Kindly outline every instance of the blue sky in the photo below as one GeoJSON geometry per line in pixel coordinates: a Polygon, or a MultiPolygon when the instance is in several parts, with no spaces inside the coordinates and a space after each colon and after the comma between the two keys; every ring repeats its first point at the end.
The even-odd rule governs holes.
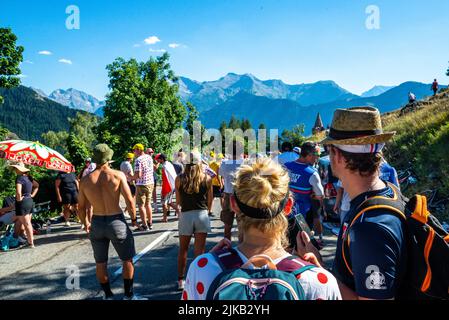
{"type": "Polygon", "coordinates": [[[134,0],[130,1],[82,0],[12,1],[0,0],[0,26],[10,26],[19,38],[19,43],[25,47],[22,69],[24,85],[40,88],[48,94],[55,89],[74,87],[102,99],[108,91],[108,80],[105,66],[119,56],[146,60],[152,55],[158,55],[158,50],[167,50],[171,55],[171,64],[176,74],[201,81],[217,79],[229,72],[250,73],[261,79],[280,79],[289,84],[314,82],[320,80],[333,80],[346,89],[359,94],[375,85],[395,85],[411,80],[429,83],[436,77],[443,83],[449,82],[444,73],[448,66],[449,56],[449,18],[449,1],[445,0],[343,0],[339,1],[327,0],[308,1],[302,0],[134,0]],[[65,11],[70,4],[80,8],[80,30],[67,30],[65,23],[68,16],[65,11]],[[376,5],[380,11],[380,29],[370,31],[365,25],[368,15],[365,11],[368,5],[376,5]],[[156,36],[159,42],[148,44],[143,41],[153,42],[156,36]],[[38,54],[48,50],[52,55],[38,54]],[[175,49],[169,44],[180,44],[175,49]]]}

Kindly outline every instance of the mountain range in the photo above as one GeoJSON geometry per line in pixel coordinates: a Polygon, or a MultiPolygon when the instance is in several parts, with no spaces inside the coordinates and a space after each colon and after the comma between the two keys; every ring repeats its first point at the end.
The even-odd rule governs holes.
{"type": "Polygon", "coordinates": [[[105,106],[105,101],[101,101],[91,95],[86,93],[82,91],[71,88],[66,90],[60,89],[55,90],[47,96],[41,89],[31,88],[41,96],[47,98],[72,109],[80,110],[85,111],[91,113],[95,113],[98,111],[102,114],[99,110],[100,109],[105,106]]]}
{"type": "Polygon", "coordinates": [[[180,77],[178,82],[179,88],[179,95],[184,102],[188,101],[194,104],[200,113],[206,111],[210,110],[232,98],[239,92],[243,92],[272,99],[279,99],[290,100],[298,103],[303,106],[307,106],[325,103],[337,100],[347,100],[358,97],[357,96],[342,88],[332,81],[320,81],[315,83],[309,84],[288,85],[280,80],[269,80],[263,81],[250,74],[238,75],[234,73],[228,73],[227,75],[215,81],[198,82],[184,77],[180,77]]]}
{"type": "MultiPolygon", "coordinates": [[[[229,73],[217,80],[200,82],[181,76],[178,81],[180,99],[184,102],[190,102],[195,105],[200,114],[200,119],[207,128],[217,128],[222,121],[229,121],[232,115],[249,120],[255,128],[262,122],[269,128],[288,129],[297,124],[304,123],[307,135],[313,126],[317,113],[320,112],[324,125],[330,124],[333,112],[336,108],[369,105],[377,107],[382,112],[387,112],[398,108],[407,103],[408,92],[413,92],[419,100],[431,94],[430,84],[415,82],[406,82],[398,86],[376,86],[359,96],[352,93],[330,80],[306,84],[287,84],[280,80],[261,80],[250,74],[239,75],[234,73],[229,73]]],[[[75,89],[59,89],[52,92],[47,98],[74,109],[83,110],[103,117],[103,107],[105,103],[86,93],[75,89]]],[[[38,92],[40,96],[44,98],[45,93],[37,89],[32,89],[38,92]]]]}

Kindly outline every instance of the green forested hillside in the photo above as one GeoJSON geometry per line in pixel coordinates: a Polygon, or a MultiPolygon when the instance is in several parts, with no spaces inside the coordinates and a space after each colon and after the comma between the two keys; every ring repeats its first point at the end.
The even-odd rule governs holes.
{"type": "Polygon", "coordinates": [[[73,110],[48,99],[40,97],[33,89],[21,86],[13,89],[0,89],[0,94],[4,99],[4,103],[0,105],[0,125],[17,134],[21,139],[28,140],[41,140],[41,134],[51,130],[56,132],[70,129],[69,126],[68,118],[74,118],[79,110],[73,110]]]}

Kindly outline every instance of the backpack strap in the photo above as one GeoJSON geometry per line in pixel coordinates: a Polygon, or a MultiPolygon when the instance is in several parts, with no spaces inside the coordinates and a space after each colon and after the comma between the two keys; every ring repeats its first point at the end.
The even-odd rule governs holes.
{"type": "Polygon", "coordinates": [[[304,272],[308,270],[310,270],[314,268],[317,268],[317,266],[307,262],[303,260],[296,256],[289,256],[281,261],[276,265],[278,270],[287,272],[292,273],[297,279],[304,272]]]}
{"type": "Polygon", "coordinates": [[[353,275],[353,273],[350,261],[350,229],[365,213],[369,211],[382,209],[387,213],[389,213],[398,217],[403,221],[407,219],[405,203],[409,200],[402,196],[400,192],[396,186],[388,182],[387,183],[392,189],[394,194],[392,198],[381,196],[375,196],[367,199],[359,205],[357,209],[358,213],[354,217],[348,224],[346,229],[344,232],[342,241],[342,252],[343,260],[348,271],[353,275]]]}
{"type": "Polygon", "coordinates": [[[224,250],[216,252],[212,252],[212,254],[215,258],[223,271],[239,268],[243,265],[243,262],[239,255],[235,249],[231,248],[231,249],[224,250]]]}

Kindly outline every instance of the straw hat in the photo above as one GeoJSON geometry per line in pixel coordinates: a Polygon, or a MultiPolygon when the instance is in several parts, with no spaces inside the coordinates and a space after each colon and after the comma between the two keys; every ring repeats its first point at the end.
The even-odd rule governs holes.
{"type": "Polygon", "coordinates": [[[337,109],[334,113],[333,119],[328,137],[320,143],[327,145],[333,144],[336,145],[364,145],[384,143],[390,140],[397,132],[383,132],[380,113],[378,109],[371,107],[353,107],[355,108],[343,109],[337,109]]]}
{"type": "Polygon", "coordinates": [[[16,169],[21,172],[24,173],[26,173],[30,171],[31,170],[27,169],[23,163],[19,163],[14,165],[10,165],[8,166],[12,169],[16,169]]]}

